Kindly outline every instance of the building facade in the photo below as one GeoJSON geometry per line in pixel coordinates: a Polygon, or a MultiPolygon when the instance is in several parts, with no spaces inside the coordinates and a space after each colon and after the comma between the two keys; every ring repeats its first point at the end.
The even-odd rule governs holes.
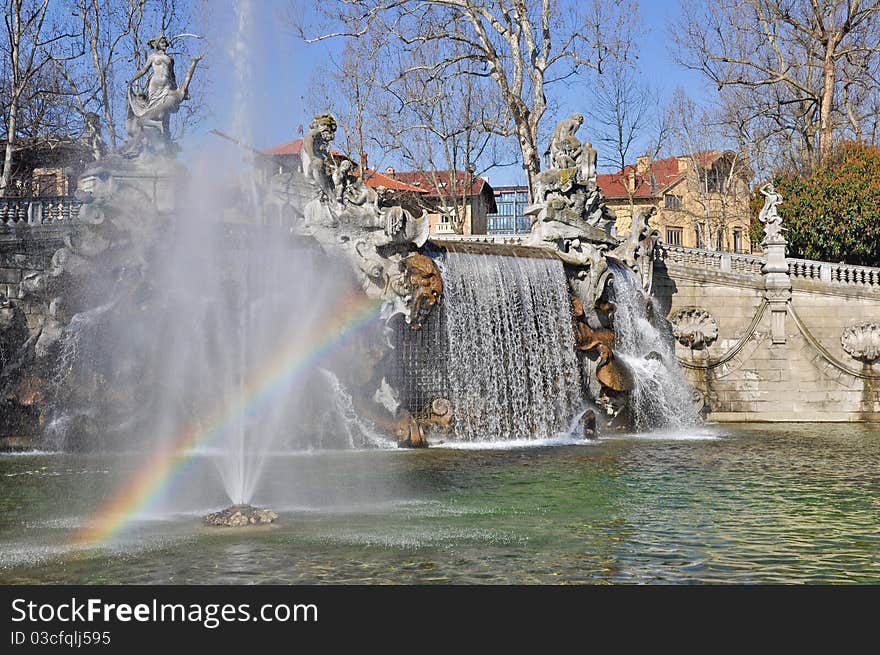
{"type": "Polygon", "coordinates": [[[616,213],[618,233],[624,233],[630,230],[632,214],[647,206],[658,210],[649,223],[660,232],[662,240],[668,245],[692,247],[720,251],[747,253],[752,250],[748,235],[751,219],[749,178],[751,174],[747,164],[738,153],[730,151],[707,151],[652,161],[646,157],[639,157],[636,163],[617,173],[599,175],[597,181],[605,196],[607,204],[616,213]]]}
{"type": "MultiPolygon", "coordinates": [[[[72,196],[76,190],[77,180],[88,164],[94,161],[92,150],[85,141],[67,137],[46,137],[38,140],[30,139],[19,140],[15,145],[13,156],[13,167],[10,185],[6,191],[6,198],[52,198],[72,196]]],[[[5,148],[5,141],[0,143],[5,148]]]]}
{"type": "Polygon", "coordinates": [[[425,192],[417,198],[429,220],[431,236],[440,238],[453,235],[487,235],[487,215],[497,212],[494,190],[486,179],[465,171],[397,171],[392,167],[388,167],[383,174],[387,177],[425,192]]]}
{"type": "Polygon", "coordinates": [[[529,203],[528,186],[504,186],[494,188],[494,194],[497,211],[487,214],[487,234],[502,235],[518,235],[529,234],[531,227],[531,222],[524,212],[529,203]]]}

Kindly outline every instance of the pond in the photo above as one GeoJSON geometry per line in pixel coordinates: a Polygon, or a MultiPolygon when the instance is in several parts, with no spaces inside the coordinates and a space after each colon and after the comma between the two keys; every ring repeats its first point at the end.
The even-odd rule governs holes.
{"type": "Polygon", "coordinates": [[[687,433],[606,436],[595,444],[563,439],[535,444],[480,444],[469,448],[438,446],[422,451],[374,450],[277,454],[270,459],[254,504],[269,506],[281,515],[278,525],[240,529],[202,526],[201,515],[223,506],[208,453],[184,474],[166,482],[164,491],[94,542],[80,538],[123,482],[145,464],[136,455],[0,454],[0,583],[167,583],[171,584],[306,583],[732,583],[845,582],[880,583],[880,425],[745,424],[701,427],[687,433]]]}

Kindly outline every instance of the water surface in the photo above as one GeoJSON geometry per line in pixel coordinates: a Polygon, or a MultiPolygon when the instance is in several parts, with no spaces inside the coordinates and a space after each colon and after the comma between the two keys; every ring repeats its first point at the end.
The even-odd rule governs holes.
{"type": "Polygon", "coordinates": [[[272,460],[256,499],[281,513],[281,525],[249,530],[210,529],[199,524],[199,516],[222,505],[208,457],[176,477],[161,501],[153,504],[105,543],[75,546],[77,533],[91,522],[95,511],[141,463],[135,455],[85,456],[46,454],[0,455],[0,583],[627,583],[880,582],[880,427],[835,425],[749,425],[705,427],[687,433],[608,437],[591,446],[562,438],[541,446],[434,448],[424,451],[386,450],[300,454],[278,453],[272,460]]]}

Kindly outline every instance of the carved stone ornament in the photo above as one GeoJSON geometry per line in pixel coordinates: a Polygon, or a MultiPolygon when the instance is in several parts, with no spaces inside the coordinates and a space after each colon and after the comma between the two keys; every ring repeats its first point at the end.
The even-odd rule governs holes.
{"type": "Polygon", "coordinates": [[[863,322],[846,328],[841,335],[841,345],[846,352],[855,359],[870,364],[880,360],[880,324],[867,322],[863,322]]]}
{"type": "Polygon", "coordinates": [[[697,307],[688,307],[678,310],[670,319],[674,336],[678,342],[687,347],[694,349],[700,349],[705,348],[712,344],[718,337],[718,326],[713,316],[705,310],[697,307]]]}

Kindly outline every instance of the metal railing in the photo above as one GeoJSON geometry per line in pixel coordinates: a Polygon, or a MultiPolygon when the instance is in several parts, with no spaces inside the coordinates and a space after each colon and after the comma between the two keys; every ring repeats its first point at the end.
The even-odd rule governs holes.
{"type": "Polygon", "coordinates": [[[56,197],[14,197],[0,198],[0,226],[17,226],[55,224],[76,221],[82,204],[79,200],[71,196],[60,196],[56,197]]]}

